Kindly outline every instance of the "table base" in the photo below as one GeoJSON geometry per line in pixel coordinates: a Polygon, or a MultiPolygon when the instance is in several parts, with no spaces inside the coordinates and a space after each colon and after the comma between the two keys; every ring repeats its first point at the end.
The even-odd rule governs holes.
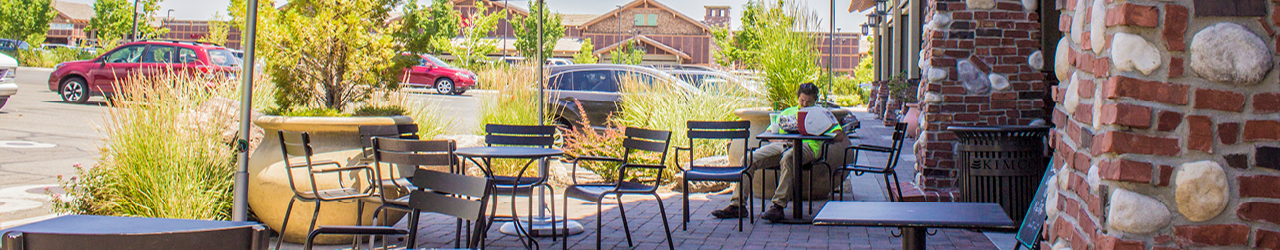
{"type": "Polygon", "coordinates": [[[907,250],[926,250],[927,228],[919,227],[900,227],[902,238],[902,249],[907,250]]]}
{"type": "MultiPolygon", "coordinates": [[[[549,217],[536,217],[532,219],[532,226],[527,218],[520,219],[521,226],[533,236],[538,237],[558,236],[563,235],[563,230],[567,227],[569,231],[569,235],[576,235],[584,232],[583,226],[578,222],[574,220],[567,220],[562,217],[553,218],[549,217]],[[552,220],[556,224],[553,231],[552,220]]],[[[503,224],[498,231],[508,235],[519,236],[520,234],[516,228],[514,222],[509,222],[503,224]]]]}

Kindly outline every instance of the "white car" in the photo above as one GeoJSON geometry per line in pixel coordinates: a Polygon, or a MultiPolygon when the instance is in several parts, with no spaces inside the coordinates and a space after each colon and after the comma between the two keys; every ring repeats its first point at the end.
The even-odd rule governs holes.
{"type": "Polygon", "coordinates": [[[17,60],[0,52],[0,107],[3,107],[9,97],[17,93],[18,87],[16,83],[16,77],[18,66],[19,66],[17,60]]]}

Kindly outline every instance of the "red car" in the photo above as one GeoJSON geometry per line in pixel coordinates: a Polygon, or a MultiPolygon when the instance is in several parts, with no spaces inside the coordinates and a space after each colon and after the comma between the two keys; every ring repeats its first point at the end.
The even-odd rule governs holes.
{"type": "MultiPolygon", "coordinates": [[[[451,66],[442,60],[430,55],[419,55],[418,64],[405,70],[402,77],[403,85],[419,87],[434,87],[439,94],[446,94],[461,95],[477,83],[477,75],[468,70],[451,66]]],[[[414,56],[406,54],[405,56],[414,56]]]]}
{"type": "Polygon", "coordinates": [[[92,95],[110,96],[114,91],[113,84],[133,75],[150,76],[170,71],[189,74],[204,73],[222,73],[233,74],[239,71],[240,59],[227,49],[221,46],[211,44],[176,41],[139,41],[124,44],[92,60],[65,62],[57,65],[49,78],[49,90],[58,92],[65,102],[84,103],[92,95]]]}

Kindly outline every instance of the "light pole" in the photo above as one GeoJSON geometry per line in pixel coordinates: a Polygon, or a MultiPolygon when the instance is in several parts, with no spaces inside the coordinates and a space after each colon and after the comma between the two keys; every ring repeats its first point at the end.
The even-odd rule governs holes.
{"type": "Polygon", "coordinates": [[[504,6],[504,20],[507,24],[507,28],[504,28],[503,41],[502,39],[503,44],[503,48],[502,52],[504,61],[508,57],[507,52],[507,40],[509,36],[509,33],[514,24],[510,20],[510,16],[509,14],[510,10],[509,1],[503,0],[504,6]]]}
{"type": "MultiPolygon", "coordinates": [[[[622,20],[621,16],[622,12],[622,5],[616,5],[617,9],[617,13],[616,14],[618,21],[617,25],[618,33],[618,43],[622,43],[623,37],[622,20]]],[[[620,48],[614,48],[615,50],[620,48]]]]}
{"type": "Polygon", "coordinates": [[[173,9],[168,9],[167,11],[166,18],[162,21],[162,25],[167,23],[168,22],[172,20],[171,17],[171,13],[175,10],[173,9]]]}
{"type": "Polygon", "coordinates": [[[138,36],[137,34],[138,32],[138,20],[139,16],[138,11],[138,1],[140,0],[134,0],[133,13],[133,25],[132,29],[131,38],[132,41],[136,41],[138,36]]]}
{"type": "Polygon", "coordinates": [[[238,162],[237,168],[234,173],[233,202],[232,221],[247,221],[248,165],[248,139],[251,135],[251,115],[253,82],[255,58],[255,49],[257,12],[258,4],[257,0],[248,0],[246,4],[247,11],[244,54],[244,61],[240,75],[242,79],[242,96],[240,112],[240,138],[237,142],[238,162]]]}
{"type": "Polygon", "coordinates": [[[827,69],[828,79],[829,82],[827,86],[827,90],[823,97],[825,102],[830,102],[831,89],[834,82],[834,73],[833,68],[834,64],[835,44],[835,5],[835,0],[830,0],[829,33],[829,41],[827,69]]]}

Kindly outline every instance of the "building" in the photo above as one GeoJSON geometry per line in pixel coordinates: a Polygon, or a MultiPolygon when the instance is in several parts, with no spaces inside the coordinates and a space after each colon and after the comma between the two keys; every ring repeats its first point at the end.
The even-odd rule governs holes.
{"type": "Polygon", "coordinates": [[[50,28],[46,35],[45,43],[56,44],[67,44],[74,45],[86,43],[90,37],[88,33],[85,29],[95,14],[93,8],[87,4],[59,1],[52,1],[53,8],[59,13],[49,23],[50,28]]]}

